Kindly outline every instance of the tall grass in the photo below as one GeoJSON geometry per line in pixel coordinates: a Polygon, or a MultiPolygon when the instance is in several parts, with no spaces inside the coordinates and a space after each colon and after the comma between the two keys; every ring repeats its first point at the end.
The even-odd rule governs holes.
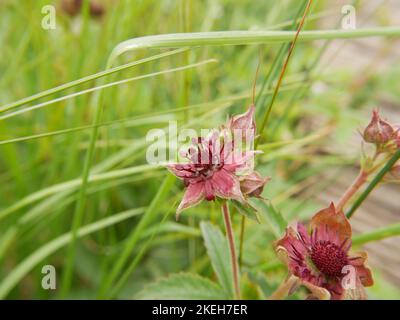
{"type": "MultiPolygon", "coordinates": [[[[222,225],[222,218],[217,206],[204,204],[184,215],[180,224],[168,224],[180,195],[180,185],[166,172],[145,163],[146,133],[150,128],[168,126],[168,120],[176,119],[182,127],[209,128],[225,120],[227,115],[241,110],[251,101],[251,87],[259,57],[259,45],[263,47],[260,73],[265,80],[269,70],[279,70],[287,47],[294,38],[293,17],[298,23],[299,4],[294,1],[267,2],[246,0],[241,2],[224,1],[192,2],[188,8],[184,1],[149,1],[108,3],[103,20],[94,20],[87,11],[73,20],[58,9],[57,30],[47,31],[40,28],[41,8],[47,2],[42,0],[28,3],[24,9],[13,0],[0,4],[2,26],[0,36],[5,44],[0,64],[3,76],[0,80],[0,191],[0,298],[131,298],[153,280],[167,274],[190,269],[207,276],[213,273],[200,237],[199,224],[191,222],[185,230],[190,215],[196,220],[211,220],[222,225]],[[41,289],[41,267],[45,264],[55,265],[57,272],[57,290],[53,292],[41,289]],[[218,30],[248,30],[253,28],[257,31],[213,31],[218,30]]],[[[326,143],[346,144],[328,133],[343,127],[347,138],[365,115],[360,109],[337,105],[335,91],[340,89],[345,97],[352,97],[351,79],[356,73],[343,77],[340,70],[327,69],[325,73],[312,74],[305,70],[321,41],[351,41],[362,38],[379,37],[384,41],[400,36],[400,27],[382,26],[344,30],[337,29],[319,30],[319,20],[341,11],[320,0],[313,7],[293,55],[291,64],[275,102],[266,130],[273,126],[277,128],[259,148],[266,151],[259,164],[259,170],[275,178],[265,191],[267,198],[279,200],[279,208],[289,216],[306,217],[317,207],[317,200],[292,196],[291,190],[297,190],[335,163],[338,167],[348,165],[349,160],[339,148],[315,157],[326,143]],[[301,122],[314,118],[315,109],[328,120],[306,130],[301,122]],[[331,87],[320,95],[309,91],[315,81],[329,83],[331,87]],[[318,131],[325,126],[330,130],[318,131]]],[[[244,241],[243,268],[262,272],[266,263],[276,263],[267,244],[273,235],[267,227],[250,221],[244,241]]],[[[270,77],[267,84],[258,87],[258,122],[262,120],[267,100],[272,98],[276,75],[270,77]]],[[[398,226],[392,226],[376,234],[360,236],[358,242],[399,234],[398,226]]],[[[400,99],[395,89],[384,87],[377,91],[377,97],[388,92],[397,103],[400,99]]],[[[324,190],[321,182],[310,184],[310,193],[324,190]]],[[[234,213],[233,226],[238,229],[240,217],[234,213]]],[[[385,84],[389,76],[382,74],[378,80],[385,84]]],[[[279,267],[274,271],[278,277],[282,274],[279,267]]]]}

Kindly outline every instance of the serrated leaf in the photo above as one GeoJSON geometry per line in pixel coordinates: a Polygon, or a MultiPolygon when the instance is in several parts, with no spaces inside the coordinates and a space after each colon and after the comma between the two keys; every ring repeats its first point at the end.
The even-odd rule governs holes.
{"type": "Polygon", "coordinates": [[[248,218],[256,221],[259,223],[261,223],[260,217],[258,213],[254,208],[247,204],[244,204],[238,201],[235,200],[231,201],[231,202],[240,214],[241,214],[248,218]]]}
{"type": "Polygon", "coordinates": [[[215,283],[206,278],[194,274],[186,273],[178,273],[180,274],[175,274],[149,285],[142,290],[135,298],[139,299],[168,300],[222,300],[228,298],[224,290],[215,283]]]}
{"type": "Polygon", "coordinates": [[[287,225],[286,221],[280,212],[270,203],[267,200],[258,198],[250,198],[249,201],[250,205],[256,209],[259,213],[265,220],[270,227],[272,231],[277,238],[281,237],[284,233],[287,225]]]}
{"type": "Polygon", "coordinates": [[[211,263],[216,274],[220,284],[230,298],[234,297],[233,277],[232,268],[230,261],[229,250],[228,244],[226,239],[222,233],[219,228],[208,222],[202,222],[200,225],[208,255],[211,261],[211,263]]]}

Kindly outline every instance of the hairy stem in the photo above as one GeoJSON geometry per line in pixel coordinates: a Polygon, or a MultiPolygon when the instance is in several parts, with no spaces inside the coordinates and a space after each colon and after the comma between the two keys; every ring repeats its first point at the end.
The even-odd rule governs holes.
{"type": "Polygon", "coordinates": [[[228,240],[229,247],[231,259],[232,268],[233,276],[233,281],[235,293],[235,297],[236,299],[240,299],[240,295],[239,274],[239,268],[236,253],[234,239],[233,232],[230,215],[228,206],[226,201],[222,204],[222,208],[224,220],[225,225],[226,233],[228,240]]]}
{"type": "Polygon", "coordinates": [[[337,211],[338,211],[342,210],[347,203],[353,196],[361,187],[367,180],[369,174],[362,169],[361,169],[357,177],[345,192],[339,200],[336,206],[337,211]]]}

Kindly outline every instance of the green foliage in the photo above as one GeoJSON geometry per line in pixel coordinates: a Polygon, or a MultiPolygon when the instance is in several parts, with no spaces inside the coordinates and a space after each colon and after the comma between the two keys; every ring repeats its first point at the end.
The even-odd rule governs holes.
{"type": "MultiPolygon", "coordinates": [[[[64,276],[64,298],[132,298],[229,299],[233,297],[232,274],[219,206],[207,201],[183,214],[180,221],[174,222],[172,217],[182,194],[182,185],[160,168],[146,163],[146,135],[151,128],[167,128],[169,120],[177,120],[180,128],[213,128],[225,121],[227,116],[241,111],[251,102],[251,88],[258,63],[261,69],[257,81],[257,125],[261,122],[288,49],[306,1],[156,1],[105,1],[105,15],[99,20],[86,15],[69,16],[57,6],[57,30],[45,30],[40,27],[41,9],[48,1],[0,1],[0,39],[2,44],[0,92],[0,298],[60,298],[61,280],[64,276]],[[41,288],[42,264],[53,264],[57,269],[58,291],[46,291],[41,288]],[[210,281],[210,264],[214,271],[210,281]]],[[[335,183],[343,167],[356,164],[358,151],[351,142],[355,132],[367,119],[371,105],[399,105],[400,97],[396,84],[400,73],[398,63],[391,63],[389,70],[376,72],[373,65],[360,70],[336,64],[321,64],[321,59],[336,38],[344,44],[361,37],[368,43],[371,36],[382,38],[382,57],[400,33],[399,27],[363,27],[361,21],[356,30],[341,30],[328,21],[341,9],[326,1],[318,1],[312,8],[300,37],[258,148],[265,153],[257,156],[256,169],[273,180],[264,188],[263,197],[272,201],[251,200],[251,207],[236,203],[232,218],[235,234],[239,234],[242,215],[247,217],[242,270],[243,298],[267,298],[286,274],[283,265],[278,262],[271,246],[272,241],[283,234],[287,221],[308,218],[321,204],[320,196],[335,183]],[[320,21],[329,25],[322,30],[320,21]]],[[[354,243],[358,245],[400,235],[399,225],[395,224],[355,236],[354,243]]],[[[398,297],[398,290],[389,286],[383,277],[378,277],[374,298],[398,297]]]]}
{"type": "Polygon", "coordinates": [[[207,249],[207,253],[211,261],[211,263],[216,274],[219,282],[228,297],[232,298],[234,295],[234,290],[232,280],[232,266],[230,262],[230,258],[228,244],[226,239],[218,227],[215,226],[208,222],[201,222],[200,226],[202,233],[205,245],[207,249]]]}
{"type": "Polygon", "coordinates": [[[280,212],[270,203],[266,200],[257,198],[253,198],[248,201],[254,209],[261,215],[263,216],[265,222],[268,224],[276,238],[282,237],[286,228],[287,223],[280,212]]]}
{"type": "Polygon", "coordinates": [[[177,274],[174,274],[164,279],[161,279],[157,282],[149,285],[140,292],[133,298],[142,299],[150,299],[163,300],[161,299],[171,300],[175,299],[180,300],[221,300],[228,299],[228,297],[223,289],[211,281],[206,278],[201,277],[195,274],[185,273],[181,273],[177,274]]]}

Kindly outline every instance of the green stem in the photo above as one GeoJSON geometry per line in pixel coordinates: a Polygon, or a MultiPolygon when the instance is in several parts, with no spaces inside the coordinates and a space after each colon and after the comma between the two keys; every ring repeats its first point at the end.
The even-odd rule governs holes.
{"type": "Polygon", "coordinates": [[[235,297],[236,299],[240,299],[240,290],[239,269],[235,247],[233,232],[230,215],[228,206],[226,201],[224,201],[222,205],[222,208],[225,226],[229,247],[231,259],[232,268],[233,276],[233,281],[235,292],[235,297]]]}
{"type": "Polygon", "coordinates": [[[378,173],[363,192],[358,198],[353,205],[350,210],[346,213],[347,218],[351,218],[354,213],[372,191],[383,178],[385,175],[393,166],[400,158],[400,148],[389,160],[386,164],[378,173]]]}
{"type": "Polygon", "coordinates": [[[398,223],[385,227],[366,233],[358,235],[355,235],[352,240],[352,244],[355,245],[361,245],[369,242],[381,240],[387,238],[396,236],[400,236],[400,223],[398,223]]]}
{"type": "MultiPolygon", "coordinates": [[[[303,14],[303,15],[296,32],[295,31],[294,37],[289,49],[286,59],[284,63],[279,77],[274,92],[267,109],[264,116],[259,132],[260,139],[262,136],[262,134],[269,119],[272,109],[272,107],[278,94],[281,84],[292,54],[297,41],[305,21],[305,19],[312,3],[312,0],[308,0],[308,2],[303,14]]],[[[259,138],[256,142],[255,146],[256,148],[260,140],[259,138]]]]}
{"type": "MultiPolygon", "coordinates": [[[[280,65],[281,65],[284,58],[284,54],[292,45],[284,43],[280,48],[279,51],[272,64],[272,66],[269,71],[263,82],[255,103],[255,105],[258,105],[259,99],[262,97],[261,103],[262,107],[265,103],[266,96],[262,96],[265,88],[269,89],[273,80],[277,77],[280,65]]],[[[308,5],[308,1],[304,1],[299,7],[296,15],[291,25],[291,29],[296,29],[297,21],[299,21],[299,26],[302,25],[302,21],[304,20],[304,13],[307,9],[308,5]]],[[[239,265],[242,265],[243,250],[243,246],[245,229],[246,217],[242,215],[241,224],[240,242],[239,251],[239,265]]],[[[269,117],[269,113],[272,106],[271,103],[266,113],[265,117],[269,117]]],[[[256,139],[255,148],[259,147],[258,146],[260,141],[256,139]]],[[[273,94],[276,95],[278,87],[277,85],[273,94]]],[[[254,93],[253,98],[254,100],[254,93]]],[[[298,35],[298,33],[295,34],[298,35]]],[[[265,126],[265,124],[262,125],[265,126]]]]}

